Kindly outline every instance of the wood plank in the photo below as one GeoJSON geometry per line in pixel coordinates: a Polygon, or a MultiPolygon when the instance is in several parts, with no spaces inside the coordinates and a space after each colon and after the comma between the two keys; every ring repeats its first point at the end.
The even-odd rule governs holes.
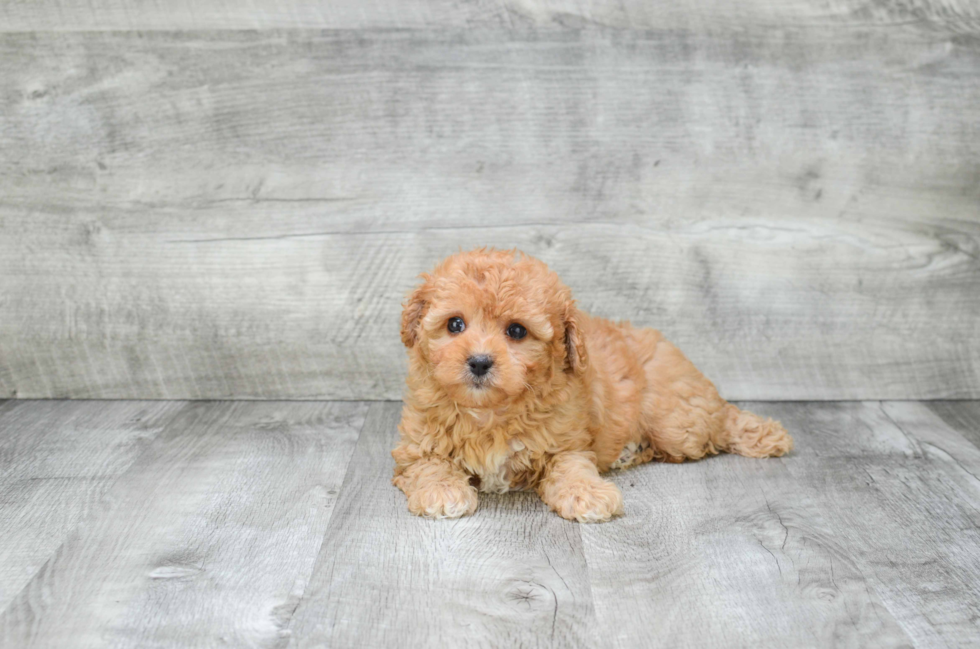
{"type": "MultiPolygon", "coordinates": [[[[980,486],[980,451],[962,432],[958,426],[950,426],[946,419],[937,413],[932,403],[900,401],[882,403],[882,410],[901,431],[914,438],[918,447],[917,452],[938,462],[947,469],[947,477],[959,481],[964,478],[962,488],[964,494],[980,486]]],[[[966,406],[956,409],[961,417],[976,415],[978,402],[959,402],[966,406]]],[[[980,503],[980,490],[977,494],[980,503]]],[[[977,434],[974,428],[973,435],[977,434]]]]}
{"type": "Polygon", "coordinates": [[[142,453],[180,408],[181,403],[141,402],[57,402],[9,401],[0,405],[0,560],[0,612],[17,595],[81,521],[99,509],[101,498],[142,453]]]}
{"type": "Polygon", "coordinates": [[[363,403],[197,403],[186,406],[107,495],[98,513],[78,528],[0,617],[0,644],[20,647],[133,645],[138,646],[276,646],[306,584],[367,408],[363,403]]]}
{"type": "Polygon", "coordinates": [[[795,453],[785,460],[789,470],[818,502],[835,533],[835,540],[846,550],[893,617],[898,620],[917,648],[975,645],[980,635],[980,511],[976,506],[980,492],[976,475],[980,460],[980,451],[947,426],[922,403],[868,403],[842,404],[768,404],[767,409],[794,433],[798,444],[795,453]]]}
{"type": "Polygon", "coordinates": [[[166,3],[133,2],[124,0],[32,0],[28,2],[7,2],[0,5],[0,31],[42,31],[256,29],[285,28],[342,29],[376,29],[505,27],[519,32],[534,29],[682,29],[783,27],[800,24],[879,25],[893,29],[915,27],[975,34],[980,28],[980,9],[968,0],[913,0],[869,6],[856,0],[841,0],[831,3],[784,2],[774,3],[763,0],[745,0],[735,3],[718,0],[688,0],[683,3],[651,3],[644,0],[624,0],[614,3],[585,3],[572,0],[502,0],[491,2],[474,0],[375,0],[371,2],[341,2],[334,0],[255,0],[230,2],[226,0],[173,1],[166,3]]]}
{"type": "Polygon", "coordinates": [[[785,32],[756,28],[722,40],[698,32],[588,33],[430,32],[258,32],[7,34],[0,38],[0,171],[6,180],[0,207],[0,292],[6,317],[0,320],[0,395],[25,397],[270,398],[399,398],[404,367],[397,331],[399,303],[418,273],[461,246],[519,246],[553,264],[589,310],[665,330],[732,399],[968,398],[980,396],[980,293],[980,218],[978,125],[980,50],[958,37],[901,28],[875,34],[811,23],[785,32]]]}
{"type": "Polygon", "coordinates": [[[291,646],[382,647],[488,647],[595,646],[593,605],[578,526],[553,515],[534,494],[481,495],[480,507],[473,516],[451,521],[430,521],[409,514],[403,494],[390,484],[393,466],[391,456],[401,404],[387,403],[372,406],[316,564],[315,572],[291,623],[291,646]]]}
{"type": "Polygon", "coordinates": [[[946,425],[954,429],[975,445],[980,448],[980,401],[934,401],[926,404],[933,412],[942,418],[946,425]]]}
{"type": "MultiPolygon", "coordinates": [[[[901,625],[885,607],[853,552],[825,517],[808,486],[791,475],[786,464],[796,458],[760,460],[724,455],[702,461],[677,465],[652,464],[610,475],[624,492],[626,516],[608,524],[581,528],[596,604],[599,635],[615,647],[653,647],[760,646],[801,647],[827,646],[878,647],[910,646],[910,641],[901,625]]],[[[768,414],[765,403],[754,410],[768,414]]],[[[807,444],[806,435],[796,443],[807,444]]]]}
{"type": "Polygon", "coordinates": [[[16,400],[8,399],[0,399],[0,416],[2,416],[6,413],[22,404],[16,400]]]}

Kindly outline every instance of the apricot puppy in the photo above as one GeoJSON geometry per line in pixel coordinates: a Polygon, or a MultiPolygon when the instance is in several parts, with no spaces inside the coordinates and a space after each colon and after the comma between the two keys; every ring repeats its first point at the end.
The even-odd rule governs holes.
{"type": "Polygon", "coordinates": [[[402,313],[401,338],[409,354],[409,371],[398,445],[392,453],[396,463],[393,483],[405,493],[411,513],[436,518],[465,516],[476,511],[479,492],[534,489],[559,516],[582,522],[602,522],[622,513],[622,494],[599,474],[652,461],[681,462],[725,451],[752,457],[780,456],[792,449],[792,438],[779,423],[738,409],[721,398],[713,384],[658,331],[592,317],[576,308],[569,290],[543,262],[519,253],[480,249],[455,255],[440,263],[411,294],[402,313]]]}

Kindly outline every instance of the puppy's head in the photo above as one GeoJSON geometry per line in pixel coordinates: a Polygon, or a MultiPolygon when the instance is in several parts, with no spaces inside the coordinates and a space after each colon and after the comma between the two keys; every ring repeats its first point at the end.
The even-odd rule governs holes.
{"type": "Polygon", "coordinates": [[[401,328],[402,341],[421,365],[414,371],[421,371],[454,401],[466,407],[487,407],[501,404],[532,390],[543,392],[566,379],[562,374],[582,372],[586,362],[585,349],[577,328],[578,314],[569,290],[545,264],[521,253],[479,249],[449,257],[423,278],[423,284],[415,289],[404,306],[401,328]]]}

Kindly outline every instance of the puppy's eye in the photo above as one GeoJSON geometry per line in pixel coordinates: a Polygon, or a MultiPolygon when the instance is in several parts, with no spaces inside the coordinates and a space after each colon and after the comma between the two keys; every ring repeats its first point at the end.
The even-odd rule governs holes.
{"type": "Polygon", "coordinates": [[[454,317],[449,319],[447,324],[447,328],[450,333],[456,334],[460,333],[464,331],[466,327],[465,323],[462,318],[458,317],[454,317]]]}
{"type": "Polygon", "coordinates": [[[506,332],[507,336],[513,339],[518,340],[523,339],[527,335],[527,331],[525,327],[518,323],[513,323],[508,326],[506,332]]]}

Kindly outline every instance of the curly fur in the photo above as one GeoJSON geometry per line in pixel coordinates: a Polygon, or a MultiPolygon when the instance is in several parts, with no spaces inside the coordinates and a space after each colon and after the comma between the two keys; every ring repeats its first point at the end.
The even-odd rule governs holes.
{"type": "Polygon", "coordinates": [[[792,449],[792,439],[779,423],[741,410],[722,399],[712,383],[658,331],[592,317],[577,308],[569,290],[544,263],[518,252],[481,249],[450,256],[423,278],[404,306],[400,336],[408,350],[409,371],[398,445],[392,453],[396,463],[393,483],[407,495],[410,512],[434,518],[457,517],[476,511],[479,491],[534,489],[558,515],[583,522],[602,522],[622,513],[622,497],[617,487],[599,475],[605,471],[652,461],[681,462],[725,451],[753,457],[781,456],[792,449]],[[490,355],[495,363],[481,384],[469,373],[467,359],[476,354],[490,355]],[[529,331],[524,339],[514,340],[505,335],[508,325],[517,322],[529,331]],[[467,329],[455,335],[447,330],[447,321],[455,316],[463,318],[467,329]]]}

